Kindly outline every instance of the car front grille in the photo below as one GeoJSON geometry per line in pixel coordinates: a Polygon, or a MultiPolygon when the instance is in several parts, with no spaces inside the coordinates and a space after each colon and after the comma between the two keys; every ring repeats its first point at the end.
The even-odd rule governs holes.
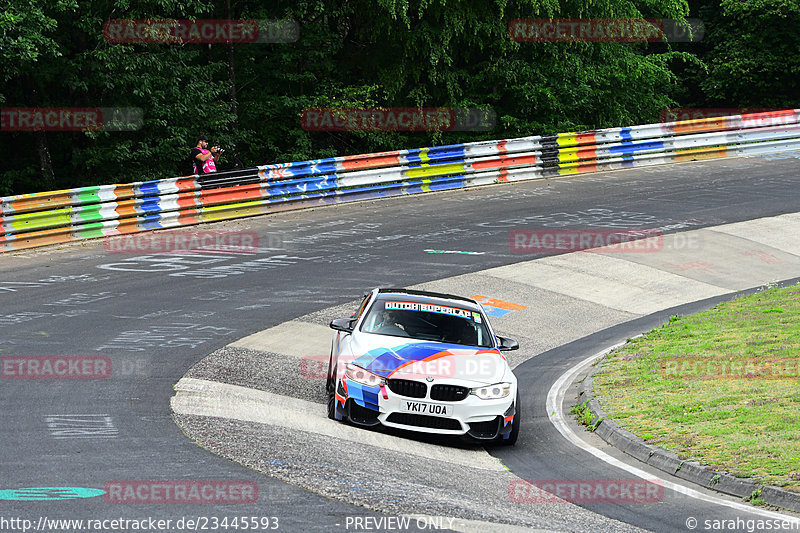
{"type": "Polygon", "coordinates": [[[469,394],[470,389],[462,386],[437,384],[432,386],[430,395],[431,399],[441,401],[460,401],[466,398],[469,394]]]}
{"type": "Polygon", "coordinates": [[[407,413],[393,413],[387,418],[387,422],[411,426],[421,427],[433,429],[448,430],[462,430],[461,424],[458,421],[453,419],[407,413]]]}
{"type": "Polygon", "coordinates": [[[399,395],[414,398],[425,398],[427,391],[427,384],[420,382],[411,380],[397,379],[390,379],[386,381],[390,390],[399,395]]]}

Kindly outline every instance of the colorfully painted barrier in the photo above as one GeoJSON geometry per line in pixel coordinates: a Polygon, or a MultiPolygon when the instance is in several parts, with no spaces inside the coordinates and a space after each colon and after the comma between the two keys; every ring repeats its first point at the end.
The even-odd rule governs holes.
{"type": "Polygon", "coordinates": [[[693,160],[744,156],[800,149],[800,109],[552,135],[385,152],[270,165],[245,170],[117,185],[105,185],[0,198],[0,250],[7,251],[65,242],[188,225],[352,201],[576,174],[693,160]]]}

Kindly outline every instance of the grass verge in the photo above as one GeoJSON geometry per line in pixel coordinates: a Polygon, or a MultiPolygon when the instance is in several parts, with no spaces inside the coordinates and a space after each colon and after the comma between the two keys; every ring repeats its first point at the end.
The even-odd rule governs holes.
{"type": "Polygon", "coordinates": [[[668,323],[630,342],[609,356],[594,377],[594,393],[609,417],[647,442],[672,451],[686,458],[741,476],[800,492],[800,284],[784,288],[773,288],[721,304],[707,311],[687,317],[672,317],[668,323]]]}

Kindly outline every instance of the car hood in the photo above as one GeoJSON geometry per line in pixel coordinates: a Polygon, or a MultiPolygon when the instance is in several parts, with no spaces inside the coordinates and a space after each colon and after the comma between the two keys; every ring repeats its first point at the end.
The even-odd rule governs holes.
{"type": "Polygon", "coordinates": [[[393,337],[378,335],[368,335],[354,340],[352,346],[354,354],[364,354],[355,357],[353,363],[380,376],[393,379],[423,379],[467,381],[475,385],[486,385],[496,383],[502,380],[507,368],[505,357],[497,349],[470,347],[461,345],[408,339],[401,339],[395,344],[391,344],[393,337]]]}

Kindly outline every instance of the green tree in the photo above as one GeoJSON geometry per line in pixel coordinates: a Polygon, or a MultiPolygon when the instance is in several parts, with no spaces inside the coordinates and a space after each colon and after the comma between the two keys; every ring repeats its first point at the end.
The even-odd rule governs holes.
{"type": "MultiPolygon", "coordinates": [[[[228,163],[257,164],[648,122],[656,119],[660,110],[673,104],[676,65],[695,58],[661,43],[527,43],[511,40],[507,27],[514,18],[600,18],[661,17],[681,19],[689,12],[685,0],[580,1],[576,0],[379,0],[280,0],[266,4],[250,0],[217,0],[216,5],[198,1],[146,0],[133,4],[124,0],[56,4],[71,11],[77,22],[64,25],[51,4],[32,0],[49,23],[38,26],[29,20],[5,18],[4,27],[26,36],[26,43],[48,43],[4,78],[2,92],[12,106],[139,107],[145,119],[139,131],[41,134],[52,155],[53,178],[44,178],[36,136],[27,132],[3,133],[16,157],[0,175],[0,194],[95,184],[162,178],[188,173],[186,156],[196,134],[204,133],[230,148],[228,163]],[[295,42],[239,44],[111,44],[103,38],[103,22],[113,18],[195,18],[293,19],[300,25],[300,38],[295,42]],[[315,132],[302,129],[299,115],[308,107],[491,107],[499,119],[495,130],[471,132],[315,132]],[[31,84],[37,88],[40,102],[32,102],[31,84]]],[[[13,0],[19,13],[28,2],[13,0]]]]}
{"type": "MultiPolygon", "coordinates": [[[[103,24],[110,19],[190,18],[209,13],[212,7],[197,0],[186,1],[160,0],[137,2],[134,8],[125,0],[110,2],[95,0],[68,5],[73,23],[64,23],[62,18],[46,15],[51,12],[50,4],[42,1],[34,15],[6,17],[10,29],[26,38],[7,41],[33,43],[26,48],[21,43],[15,46],[26,59],[5,77],[2,91],[11,107],[104,107],[140,108],[143,115],[142,128],[136,131],[34,132],[3,132],[18,157],[10,159],[11,168],[2,173],[0,193],[31,192],[56,187],[73,187],[103,183],[137,181],[189,174],[188,151],[198,133],[213,135],[219,142],[226,142],[233,119],[226,101],[225,63],[210,56],[207,46],[195,44],[113,44],[104,39],[103,24]],[[42,157],[36,162],[37,140],[46,137],[55,177],[50,180],[44,175],[42,157]],[[46,43],[48,47],[34,54],[35,43],[46,43]],[[45,21],[40,34],[36,33],[36,21],[45,21]]],[[[30,3],[14,0],[20,12],[30,3]]]]}
{"type": "Polygon", "coordinates": [[[706,26],[705,45],[702,58],[708,66],[708,72],[699,72],[688,82],[700,85],[707,106],[756,108],[800,108],[800,2],[796,0],[707,0],[699,3],[698,11],[706,26]]]}

